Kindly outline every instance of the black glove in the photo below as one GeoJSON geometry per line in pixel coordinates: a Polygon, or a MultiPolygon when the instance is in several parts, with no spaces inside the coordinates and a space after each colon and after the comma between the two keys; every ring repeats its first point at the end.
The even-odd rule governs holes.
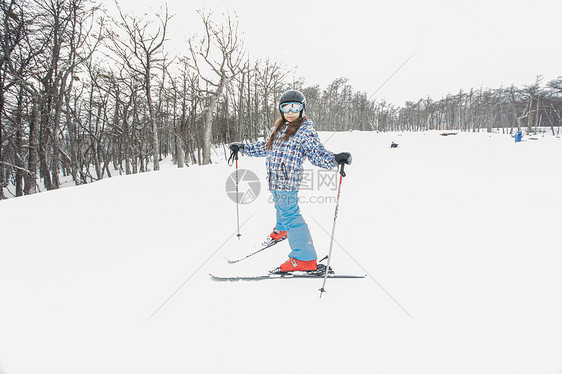
{"type": "Polygon", "coordinates": [[[234,142],[229,144],[229,147],[231,151],[236,152],[240,151],[243,153],[245,145],[242,143],[238,142],[234,142]]]}
{"type": "Polygon", "coordinates": [[[343,152],[341,153],[335,154],[335,159],[338,164],[342,164],[344,163],[350,165],[352,161],[352,157],[350,153],[348,152],[343,152]]]}

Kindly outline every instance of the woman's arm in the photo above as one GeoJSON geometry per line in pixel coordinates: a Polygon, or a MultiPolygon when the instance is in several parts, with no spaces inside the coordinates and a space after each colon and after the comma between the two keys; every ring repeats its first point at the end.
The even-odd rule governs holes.
{"type": "Polygon", "coordinates": [[[330,169],[337,165],[333,153],[325,149],[319,138],[317,133],[313,125],[309,125],[304,130],[302,147],[303,147],[305,155],[307,156],[311,163],[321,168],[330,169]]]}
{"type": "Polygon", "coordinates": [[[274,129],[270,129],[265,140],[258,141],[254,143],[246,144],[243,150],[243,153],[251,157],[263,157],[267,156],[267,147],[266,149],[267,140],[271,137],[273,130],[274,129]]]}
{"type": "Polygon", "coordinates": [[[259,141],[254,143],[248,144],[246,144],[243,150],[243,153],[251,157],[265,157],[267,153],[266,145],[266,141],[259,141]]]}

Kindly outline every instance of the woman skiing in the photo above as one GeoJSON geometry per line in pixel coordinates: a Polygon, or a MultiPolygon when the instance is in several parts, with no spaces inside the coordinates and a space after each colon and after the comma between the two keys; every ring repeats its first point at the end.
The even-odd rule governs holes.
{"type": "Polygon", "coordinates": [[[313,165],[326,169],[330,169],[342,163],[351,163],[351,154],[346,152],[335,154],[326,150],[320,141],[312,121],[304,115],[306,107],[306,98],[301,92],[294,90],[284,92],[279,101],[279,109],[281,116],[270,131],[266,140],[250,144],[232,143],[229,146],[232,151],[255,157],[266,157],[267,179],[276,209],[276,225],[270,236],[270,240],[277,241],[288,238],[291,249],[290,259],[271,272],[312,271],[317,270],[317,256],[308,227],[301,214],[298,205],[298,192],[303,176],[303,162],[307,157],[313,165]]]}

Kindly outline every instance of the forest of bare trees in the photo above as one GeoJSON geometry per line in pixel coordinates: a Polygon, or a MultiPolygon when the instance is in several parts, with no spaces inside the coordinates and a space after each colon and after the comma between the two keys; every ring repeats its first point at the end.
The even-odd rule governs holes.
{"type": "Polygon", "coordinates": [[[539,76],[532,85],[519,88],[473,89],[437,100],[427,98],[398,107],[380,100],[371,100],[366,93],[355,91],[345,78],[339,78],[323,88],[289,80],[290,72],[279,61],[252,59],[244,48],[235,13],[217,16],[211,12],[199,11],[201,35],[189,37],[184,56],[169,55],[166,45],[169,25],[175,19],[164,9],[154,17],[137,18],[118,9],[118,18],[109,17],[98,4],[90,0],[1,0],[2,13],[0,75],[0,199],[39,192],[39,184],[48,190],[60,188],[62,176],[71,178],[74,184],[82,184],[119,174],[129,174],[159,169],[160,159],[170,156],[179,167],[210,163],[213,149],[231,141],[254,140],[266,133],[277,117],[276,100],[288,88],[302,89],[308,100],[307,114],[322,131],[422,131],[426,130],[491,131],[498,128],[507,133],[523,127],[531,132],[540,127],[558,131],[562,121],[562,78],[544,84],[539,76]]]}
{"type": "Polygon", "coordinates": [[[559,128],[562,123],[562,77],[549,82],[543,87],[540,75],[533,84],[520,88],[512,86],[498,89],[472,89],[468,92],[461,91],[455,95],[449,95],[440,101],[434,101],[429,98],[420,100],[416,103],[408,102],[399,111],[397,130],[444,130],[475,131],[484,130],[491,132],[495,129],[499,129],[504,133],[512,134],[516,130],[524,129],[528,133],[535,133],[540,128],[550,128],[553,134],[559,134],[559,128]]]}

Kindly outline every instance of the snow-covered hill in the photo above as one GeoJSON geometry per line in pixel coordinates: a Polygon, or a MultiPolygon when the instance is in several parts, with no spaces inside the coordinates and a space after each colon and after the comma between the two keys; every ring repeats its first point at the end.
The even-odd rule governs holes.
{"type": "MultiPolygon", "coordinates": [[[[337,273],[369,273],[368,278],[356,280],[328,280],[324,297],[318,298],[321,280],[297,279],[250,282],[213,282],[209,272],[263,273],[284,261],[289,251],[286,241],[236,265],[227,265],[223,257],[249,253],[274,226],[274,212],[264,183],[255,202],[240,206],[241,238],[236,239],[236,206],[225,193],[225,183],[232,170],[223,160],[211,166],[176,169],[107,179],[91,184],[0,202],[0,374],[69,373],[320,373],[562,373],[562,284],[560,230],[562,226],[562,141],[549,135],[515,144],[511,136],[467,133],[444,137],[435,132],[393,134],[353,133],[320,134],[330,151],[352,151],[354,159],[343,182],[332,263],[337,273]],[[394,140],[400,147],[389,148],[394,140]]],[[[320,173],[310,166],[313,186],[302,194],[301,208],[310,227],[319,256],[327,254],[333,218],[335,192],[329,182],[319,187],[320,173]]],[[[241,158],[239,167],[252,170],[265,183],[264,159],[241,158]]]]}

